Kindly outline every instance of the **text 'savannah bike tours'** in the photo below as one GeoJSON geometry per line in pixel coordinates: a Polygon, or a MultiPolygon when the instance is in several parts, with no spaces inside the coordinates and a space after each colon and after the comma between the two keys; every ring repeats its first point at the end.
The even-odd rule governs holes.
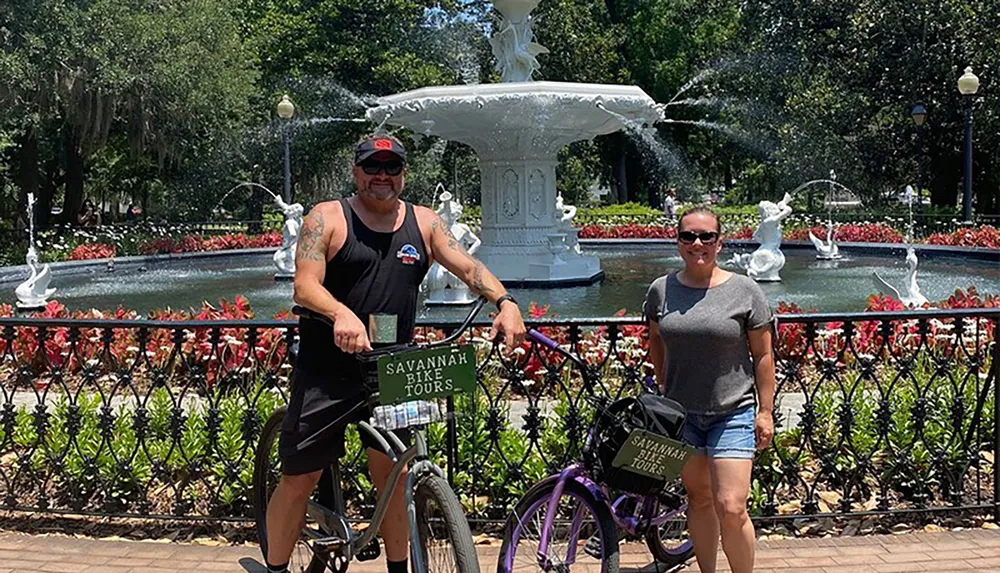
{"type": "Polygon", "coordinates": [[[655,560],[669,568],[693,557],[693,546],[686,534],[686,499],[678,477],[683,466],[694,450],[679,441],[685,417],[684,406],[654,393],[655,385],[650,379],[640,395],[612,401],[596,395],[594,374],[585,362],[539,332],[530,329],[528,337],[563,356],[577,366],[582,376],[587,397],[595,412],[579,461],[537,483],[520,499],[508,518],[498,562],[498,573],[521,571],[543,571],[547,573],[568,573],[575,564],[581,570],[599,569],[604,573],[617,573],[619,566],[619,540],[626,535],[643,536],[655,560]]]}
{"type": "MultiPolygon", "coordinates": [[[[453,334],[438,342],[421,345],[413,343],[380,348],[357,356],[364,382],[366,400],[305,440],[300,449],[340,426],[360,409],[373,409],[372,422],[357,422],[357,430],[371,437],[393,463],[385,488],[379,497],[368,527],[362,531],[355,530],[348,521],[341,484],[340,462],[336,459],[324,473],[307,507],[305,523],[288,569],[298,572],[319,573],[328,568],[336,573],[343,573],[354,558],[361,560],[374,559],[380,554],[379,542],[375,537],[386,514],[390,498],[406,468],[405,498],[408,511],[412,569],[416,573],[454,571],[458,573],[479,573],[479,566],[469,526],[460,503],[441,470],[428,456],[425,425],[443,419],[447,414],[439,400],[459,392],[474,392],[476,384],[475,352],[473,346],[454,344],[475,318],[485,302],[481,297],[463,323],[453,334]],[[391,430],[410,427],[413,431],[414,444],[407,448],[391,430]]],[[[282,407],[276,410],[266,422],[256,454],[253,479],[253,501],[259,541],[265,558],[267,554],[267,505],[280,477],[277,450],[279,436],[286,409],[282,407]]],[[[292,311],[302,319],[322,321],[333,327],[328,318],[296,306],[292,311]]]]}

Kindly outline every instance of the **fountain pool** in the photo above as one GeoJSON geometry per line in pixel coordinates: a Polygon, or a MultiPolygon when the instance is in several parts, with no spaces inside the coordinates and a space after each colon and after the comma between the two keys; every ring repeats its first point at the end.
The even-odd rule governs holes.
{"type": "MultiPolygon", "coordinates": [[[[247,297],[259,318],[268,318],[291,305],[292,284],[274,282],[271,253],[245,253],[188,259],[176,259],[141,263],[117,263],[113,273],[99,265],[66,273],[54,264],[52,271],[59,289],[54,299],[74,310],[96,308],[109,311],[120,305],[144,313],[156,308],[197,309],[204,299],[215,305],[221,298],[232,300],[238,293],[247,297]]],[[[584,254],[601,257],[606,279],[590,286],[538,289],[511,289],[524,308],[531,300],[548,306],[561,317],[607,317],[624,308],[630,314],[638,314],[648,284],[655,278],[682,265],[674,245],[654,244],[630,246],[582,245],[584,254]]],[[[902,283],[906,273],[905,259],[897,254],[860,255],[847,252],[842,260],[818,261],[812,249],[788,249],[781,282],[760,284],[774,307],[779,300],[826,312],[863,311],[866,297],[875,291],[870,278],[875,269],[891,284],[902,283]]],[[[919,275],[922,292],[933,302],[945,298],[957,288],[975,287],[982,293],[1000,293],[1000,267],[993,262],[931,257],[921,257],[919,275]]],[[[420,316],[429,320],[464,317],[466,308],[420,307],[420,316]]],[[[14,303],[13,288],[23,275],[0,272],[0,302],[14,303]]],[[[723,261],[732,252],[750,252],[750,247],[727,247],[721,257],[723,261]]]]}

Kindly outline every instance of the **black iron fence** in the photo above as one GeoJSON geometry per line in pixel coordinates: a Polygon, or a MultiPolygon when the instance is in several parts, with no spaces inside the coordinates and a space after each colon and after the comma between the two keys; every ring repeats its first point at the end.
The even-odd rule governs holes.
{"type": "MultiPolygon", "coordinates": [[[[38,511],[137,516],[242,519],[249,517],[252,462],[259,431],[270,412],[285,401],[290,372],[286,349],[296,338],[296,324],[282,321],[178,322],[0,318],[0,507],[38,511]]],[[[916,312],[782,315],[777,329],[778,385],[776,440],[756,460],[751,502],[752,514],[762,520],[809,515],[857,515],[948,510],[995,513],[998,509],[997,427],[1000,411],[996,396],[1000,308],[916,312]]],[[[453,400],[453,420],[429,428],[431,450],[448,472],[472,520],[490,522],[502,519],[515,499],[539,478],[575,460],[590,419],[580,372],[544,348],[527,344],[509,356],[485,341],[485,329],[476,327],[469,335],[478,348],[480,393],[453,400]]],[[[638,318],[535,321],[545,333],[581,353],[600,382],[594,390],[611,398],[637,392],[652,369],[646,362],[645,327],[638,318]]],[[[356,434],[348,432],[347,485],[363,498],[371,492],[356,434]]],[[[440,337],[455,324],[422,324],[417,337],[440,337]]]]}

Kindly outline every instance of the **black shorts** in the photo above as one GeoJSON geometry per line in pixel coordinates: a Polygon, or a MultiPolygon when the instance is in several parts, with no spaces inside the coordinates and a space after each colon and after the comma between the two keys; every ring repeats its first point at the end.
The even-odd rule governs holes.
{"type": "MultiPolygon", "coordinates": [[[[282,473],[288,475],[301,475],[324,469],[345,455],[345,429],[347,424],[370,420],[372,410],[366,405],[367,397],[363,393],[360,381],[340,380],[321,377],[297,369],[292,377],[291,392],[287,413],[282,425],[279,442],[279,454],[282,464],[282,473]],[[313,435],[341,417],[345,419],[316,439],[313,435]],[[298,448],[305,440],[310,440],[310,444],[298,448]]],[[[364,432],[359,432],[363,446],[378,450],[382,449],[364,432]]],[[[410,433],[407,428],[393,431],[405,444],[410,444],[410,433]]]]}

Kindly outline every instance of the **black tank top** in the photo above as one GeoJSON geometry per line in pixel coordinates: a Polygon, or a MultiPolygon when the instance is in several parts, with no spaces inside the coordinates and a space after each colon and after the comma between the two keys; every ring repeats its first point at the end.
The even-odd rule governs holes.
{"type": "MultiPolygon", "coordinates": [[[[367,227],[353,210],[347,199],[340,199],[347,225],[347,237],[339,252],[327,262],[323,285],[337,300],[349,308],[367,328],[371,313],[396,315],[397,325],[396,341],[400,343],[412,341],[419,287],[429,268],[428,257],[412,204],[404,202],[405,214],[403,224],[395,232],[377,232],[367,227]]],[[[305,320],[300,322],[300,345],[296,367],[323,378],[341,380],[353,378],[359,373],[355,358],[341,351],[335,344],[331,328],[315,321],[305,320]]]]}

